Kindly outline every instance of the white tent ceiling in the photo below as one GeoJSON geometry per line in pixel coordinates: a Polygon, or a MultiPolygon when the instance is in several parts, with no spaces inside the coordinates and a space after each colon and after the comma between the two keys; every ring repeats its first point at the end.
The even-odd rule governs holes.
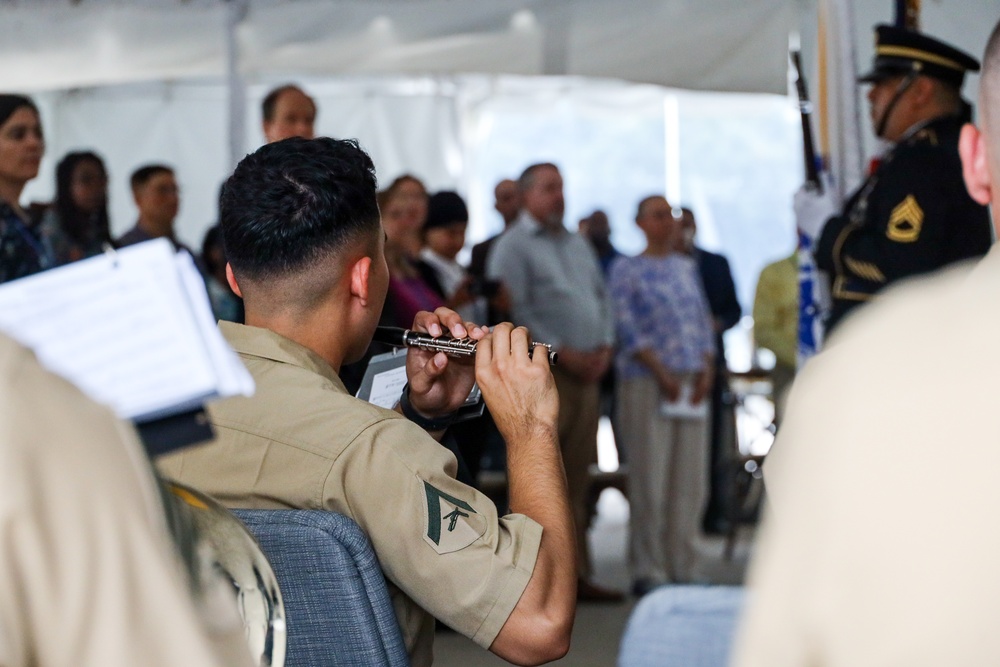
{"type": "Polygon", "coordinates": [[[627,0],[411,0],[407,1],[315,0],[0,0],[0,88],[28,91],[226,74],[227,70],[226,26],[235,25],[239,70],[246,77],[269,74],[456,73],[563,74],[620,78],[689,89],[785,93],[787,35],[798,26],[798,0],[627,0]]]}

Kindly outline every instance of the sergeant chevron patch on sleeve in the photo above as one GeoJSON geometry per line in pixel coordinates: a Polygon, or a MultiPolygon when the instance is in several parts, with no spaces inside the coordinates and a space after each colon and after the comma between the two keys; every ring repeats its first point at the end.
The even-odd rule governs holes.
{"type": "Polygon", "coordinates": [[[424,480],[420,480],[423,484],[426,500],[426,531],[424,539],[439,555],[464,549],[478,539],[486,532],[486,519],[468,503],[443,492],[424,480]]]}
{"type": "Polygon", "coordinates": [[[916,241],[919,236],[924,218],[924,213],[912,194],[908,196],[892,210],[889,220],[886,234],[889,239],[896,242],[907,243],[916,241]]]}

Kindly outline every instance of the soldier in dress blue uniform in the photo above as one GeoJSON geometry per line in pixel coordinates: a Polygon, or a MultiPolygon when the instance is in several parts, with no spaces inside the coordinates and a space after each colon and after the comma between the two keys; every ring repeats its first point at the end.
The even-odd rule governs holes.
{"type": "Polygon", "coordinates": [[[858,80],[873,85],[868,95],[875,134],[895,145],[856,193],[850,198],[842,214],[828,220],[822,232],[816,254],[817,266],[831,275],[832,310],[826,324],[828,332],[851,310],[866,302],[887,285],[905,277],[935,270],[953,262],[986,254],[992,240],[987,209],[974,202],[965,190],[957,147],[960,127],[970,120],[971,108],[960,93],[966,71],[979,71],[979,63],[973,57],[931,37],[908,30],[883,25],[876,28],[876,51],[873,70],[858,80]]]}

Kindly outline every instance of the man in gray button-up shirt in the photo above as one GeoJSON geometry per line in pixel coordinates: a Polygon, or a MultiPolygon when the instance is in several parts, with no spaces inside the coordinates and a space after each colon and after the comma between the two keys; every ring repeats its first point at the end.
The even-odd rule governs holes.
{"type": "Polygon", "coordinates": [[[559,352],[559,364],[554,371],[560,398],[559,438],[568,480],[570,500],[577,526],[578,559],[581,577],[579,599],[607,599],[611,596],[589,583],[590,565],[586,536],[590,515],[587,503],[590,464],[596,462],[596,438],[599,415],[599,380],[607,371],[611,361],[614,326],[612,310],[597,257],[589,242],[563,227],[564,202],[562,178],[556,165],[545,163],[529,166],[518,180],[524,202],[520,216],[507,232],[496,241],[488,259],[487,276],[503,282],[509,294],[513,323],[528,327],[534,340],[551,344],[559,352]]]}

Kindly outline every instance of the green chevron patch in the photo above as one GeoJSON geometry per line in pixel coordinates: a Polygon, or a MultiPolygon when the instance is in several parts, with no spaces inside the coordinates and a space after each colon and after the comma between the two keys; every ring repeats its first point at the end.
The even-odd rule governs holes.
{"type": "Polygon", "coordinates": [[[442,491],[422,479],[425,493],[427,529],[424,538],[440,555],[460,550],[470,545],[485,533],[487,520],[468,503],[442,491]]]}

